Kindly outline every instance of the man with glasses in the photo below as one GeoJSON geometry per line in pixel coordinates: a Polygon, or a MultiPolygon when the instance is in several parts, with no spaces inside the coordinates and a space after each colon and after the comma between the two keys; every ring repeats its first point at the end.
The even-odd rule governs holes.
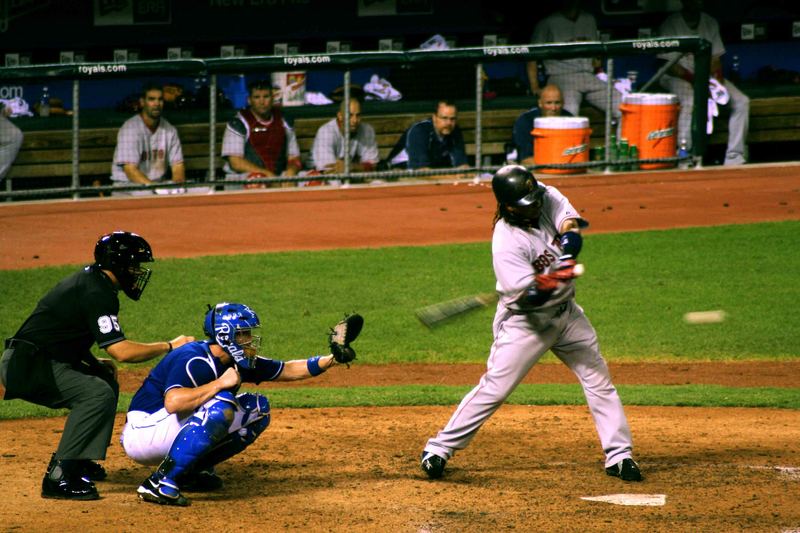
{"type": "Polygon", "coordinates": [[[416,123],[406,130],[389,156],[392,166],[397,166],[415,170],[423,170],[443,168],[463,168],[468,166],[466,153],[462,131],[457,124],[457,106],[450,100],[439,100],[431,118],[416,123]]]}
{"type": "Polygon", "coordinates": [[[432,480],[441,477],[448,460],[469,444],[480,428],[502,404],[546,352],[551,351],[575,373],[581,384],[605,454],[605,473],[626,481],[642,481],[642,475],[632,456],[632,437],[619,396],[611,380],[609,370],[600,352],[596,333],[580,306],[575,301],[575,278],[580,275],[576,259],[582,247],[581,228],[587,225],[566,197],[553,187],[540,184],[526,168],[518,165],[507,165],[498,170],[491,183],[498,206],[493,221],[492,258],[499,298],[493,326],[494,341],[491,348],[487,370],[476,387],[466,395],[444,428],[428,441],[422,454],[421,468],[432,480]]]}

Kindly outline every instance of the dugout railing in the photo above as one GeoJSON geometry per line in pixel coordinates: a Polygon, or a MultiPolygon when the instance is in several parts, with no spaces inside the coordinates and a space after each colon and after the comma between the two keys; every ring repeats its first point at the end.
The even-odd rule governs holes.
{"type": "MultiPolygon", "coordinates": [[[[71,179],[68,187],[13,190],[9,177],[0,196],[6,199],[65,195],[77,199],[83,195],[125,189],[106,185],[81,185],[81,151],[92,148],[80,144],[81,118],[81,85],[98,81],[158,79],[162,77],[175,76],[207,80],[208,122],[207,169],[201,177],[186,181],[186,187],[205,187],[212,191],[235,182],[223,181],[219,168],[217,123],[224,118],[217,107],[218,77],[295,70],[311,71],[320,69],[340,71],[344,102],[351,99],[351,70],[365,67],[400,67],[404,65],[463,65],[474,70],[474,91],[472,101],[474,113],[474,164],[469,168],[447,170],[447,174],[467,176],[494,171],[498,166],[484,163],[482,118],[484,114],[484,65],[497,62],[520,62],[587,57],[601,57],[609,80],[606,86],[607,107],[610,107],[615,76],[615,60],[632,56],[653,56],[660,53],[677,52],[694,54],[696,66],[694,92],[695,102],[705,102],[708,94],[707,82],[710,70],[710,42],[696,37],[670,38],[560,44],[496,46],[442,50],[423,50],[321,54],[303,54],[284,56],[252,56],[225,58],[138,61],[123,63],[91,63],[38,65],[0,68],[0,79],[7,83],[15,81],[48,83],[54,80],[71,80],[71,179]]],[[[316,181],[344,180],[393,179],[442,175],[443,170],[393,170],[353,173],[346,157],[343,174],[314,176],[316,181]]],[[[564,168],[597,167],[608,171],[631,163],[611,160],[612,119],[610,113],[606,113],[604,123],[605,158],[585,163],[531,166],[533,170],[546,167],[564,168]]],[[[705,129],[706,106],[694,106],[692,121],[692,155],[696,160],[705,153],[707,141],[705,129]]],[[[664,91],[655,89],[657,80],[669,68],[667,63],[646,80],[640,80],[641,90],[664,91]]],[[[309,177],[260,178],[255,182],[307,182],[309,177]]],[[[149,186],[135,185],[129,189],[174,188],[173,183],[149,186]]],[[[677,157],[655,160],[640,160],[640,163],[675,161],[677,157]]],[[[349,130],[344,131],[346,154],[350,143],[349,130]]],[[[346,121],[350,106],[344,106],[346,121]]],[[[534,105],[536,98],[530,97],[530,106],[534,105]]]]}

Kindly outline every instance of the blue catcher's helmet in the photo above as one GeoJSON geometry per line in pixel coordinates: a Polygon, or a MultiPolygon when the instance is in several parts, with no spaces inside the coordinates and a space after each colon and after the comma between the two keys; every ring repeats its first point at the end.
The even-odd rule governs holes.
{"type": "Polygon", "coordinates": [[[260,328],[260,320],[256,313],[244,304],[223,302],[213,307],[209,305],[209,309],[205,316],[203,333],[227,352],[241,368],[253,368],[260,345],[261,336],[253,334],[253,330],[260,328]]]}

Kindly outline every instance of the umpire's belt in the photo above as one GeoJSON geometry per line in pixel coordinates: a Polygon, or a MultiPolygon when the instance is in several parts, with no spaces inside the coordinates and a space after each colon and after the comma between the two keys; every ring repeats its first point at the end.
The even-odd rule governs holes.
{"type": "Polygon", "coordinates": [[[38,348],[34,343],[21,339],[11,338],[5,339],[5,349],[26,349],[31,352],[37,350],[38,348]]]}

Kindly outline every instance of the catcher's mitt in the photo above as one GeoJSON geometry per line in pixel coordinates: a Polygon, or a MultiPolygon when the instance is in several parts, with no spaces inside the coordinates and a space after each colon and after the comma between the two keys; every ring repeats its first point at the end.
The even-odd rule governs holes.
{"type": "Polygon", "coordinates": [[[354,350],[350,345],[358,336],[363,326],[364,320],[362,316],[356,313],[346,314],[330,331],[328,338],[330,349],[335,361],[338,363],[348,364],[356,358],[356,354],[354,350]]]}

